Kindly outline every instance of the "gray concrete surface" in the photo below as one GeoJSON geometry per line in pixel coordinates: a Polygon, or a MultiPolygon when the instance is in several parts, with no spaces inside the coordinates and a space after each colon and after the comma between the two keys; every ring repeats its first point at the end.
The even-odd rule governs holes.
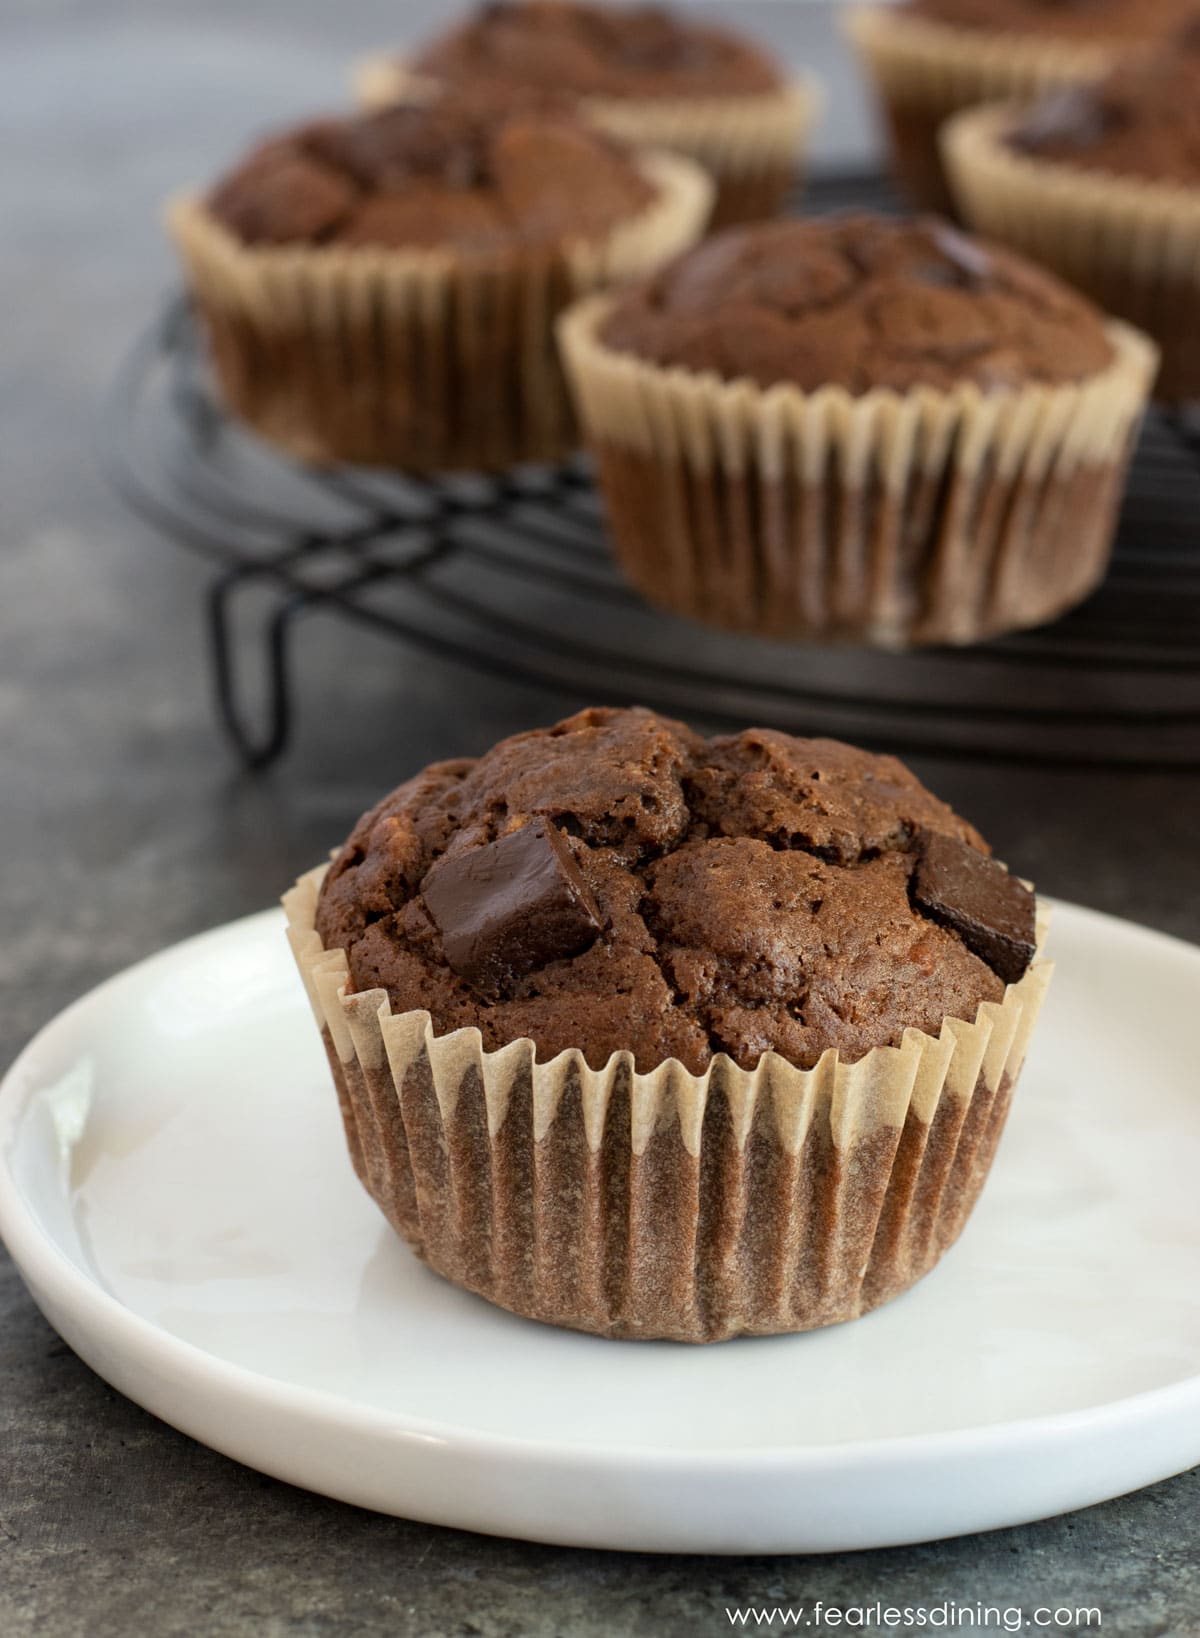
{"type": "MultiPolygon", "coordinates": [[[[171,275],[154,214],[170,186],[209,171],[253,129],[338,96],[344,59],[444,7],[298,1],[288,6],[8,0],[0,17],[6,75],[0,106],[0,669],[0,1063],[6,1064],[31,1032],[79,992],[158,946],[264,904],[337,838],[366,802],[431,755],[461,754],[583,702],[475,678],[324,623],[306,632],[299,740],[287,763],[258,781],[237,773],[211,727],[199,624],[200,567],[127,517],[97,472],[93,447],[97,407],[119,354],[171,275]],[[357,703],[358,730],[321,709],[321,700],[357,703]]],[[[727,1604],[787,1602],[1100,1606],[1104,1631],[1149,1638],[1200,1634],[1200,1475],[1196,1472],[1078,1515],[1012,1531],[907,1550],[806,1560],[731,1561],[596,1554],[491,1540],[361,1513],[258,1476],[190,1442],[114,1394],[55,1338],[0,1254],[0,1638],[106,1638],[110,1634],[480,1634],[714,1634],[728,1630],[727,1604]]],[[[1200,783],[1188,779],[924,764],[919,770],[1050,891],[1200,940],[1196,846],[1200,783]]],[[[743,4],[735,9],[804,50],[810,25],[794,6],[743,4]]]]}

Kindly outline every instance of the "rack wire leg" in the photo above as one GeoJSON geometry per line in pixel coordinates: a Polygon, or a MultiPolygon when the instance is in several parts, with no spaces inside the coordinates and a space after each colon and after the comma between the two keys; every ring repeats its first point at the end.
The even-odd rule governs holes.
{"type": "Polygon", "coordinates": [[[250,643],[260,647],[259,671],[264,679],[265,696],[256,713],[245,696],[246,655],[237,658],[237,648],[246,644],[235,631],[234,608],[238,592],[256,580],[254,575],[238,569],[216,581],[209,590],[206,612],[210,663],[217,711],[222,727],[248,769],[261,770],[277,759],[289,742],[293,714],[291,695],[290,634],[295,618],[308,603],[306,597],[292,597],[279,604],[267,619],[257,627],[250,643]]]}

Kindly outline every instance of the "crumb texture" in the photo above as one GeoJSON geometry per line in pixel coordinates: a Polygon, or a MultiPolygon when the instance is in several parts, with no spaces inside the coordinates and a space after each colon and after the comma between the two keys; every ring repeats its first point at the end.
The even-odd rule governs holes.
{"type": "Polygon", "coordinates": [[[859,213],[822,220],[784,221],[718,234],[619,297],[600,334],[608,345],[661,365],[750,380],[763,387],[787,382],[809,392],[830,384],[858,393],[880,386],[905,391],[923,384],[944,390],[968,381],[985,390],[1081,380],[1109,366],[1113,357],[1100,312],[1061,281],[1006,250],[979,242],[934,219],[899,221],[859,213]]]}
{"type": "Polygon", "coordinates": [[[472,17],[435,41],[413,60],[415,71],[457,82],[470,81],[563,90],[577,95],[657,97],[744,94],[776,90],[782,80],[765,54],[735,35],[652,6],[613,7],[597,4],[575,4],[562,0],[519,0],[513,4],[481,6],[472,17]]]}
{"type": "Polygon", "coordinates": [[[325,877],[316,922],[324,945],[346,949],[354,989],[384,988],[395,1011],[429,1010],[438,1033],[476,1025],[488,1050],[528,1035],[542,1060],[576,1046],[595,1069],[626,1048],[644,1073],[671,1056],[698,1073],[721,1051],[748,1069],[769,1049],[806,1068],[831,1046],[853,1061],[876,1045],[898,1043],[906,1026],[937,1033],[946,1014],[971,1019],[982,1001],[1001,999],[1005,984],[952,930],[924,917],[909,890],[923,838],[941,834],[988,854],[979,833],[925,789],[899,761],[827,740],[806,740],[763,729],[706,740],[675,721],[639,710],[588,710],[557,725],[503,741],[479,760],[436,763],[392,793],[362,818],[325,877]],[[593,906],[600,932],[577,954],[505,976],[483,994],[452,967],[421,886],[436,864],[484,847],[537,822],[554,826],[593,906]]]}
{"type": "Polygon", "coordinates": [[[371,114],[312,122],[261,144],[210,193],[211,214],[249,244],[308,244],[418,248],[449,244],[462,251],[489,252],[514,243],[541,243],[604,233],[650,204],[655,193],[623,146],[579,121],[555,99],[504,96],[479,90],[371,114]]]}

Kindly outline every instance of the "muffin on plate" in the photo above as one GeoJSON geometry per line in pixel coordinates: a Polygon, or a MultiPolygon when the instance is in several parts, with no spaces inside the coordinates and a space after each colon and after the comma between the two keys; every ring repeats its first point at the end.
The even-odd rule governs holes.
{"type": "Polygon", "coordinates": [[[849,1319],[897,1295],[925,1274],[958,1235],[986,1178],[1046,982],[1032,891],[991,858],[985,841],[894,758],[761,729],[709,740],[646,710],[595,710],[502,742],[478,760],[435,763],[362,817],[332,865],[305,876],[286,898],[290,939],[324,1039],[356,1174],[405,1241],[444,1277],[521,1315],[605,1335],[698,1341],[801,1330],[849,1319]]]}
{"type": "Polygon", "coordinates": [[[951,112],[983,102],[1028,100],[1048,89],[1086,82],[1162,40],[1185,19],[1196,0],[1090,0],[1084,5],[1056,0],[905,0],[899,4],[869,6],[850,13],[848,29],[881,100],[889,128],[895,171],[910,202],[919,208],[948,212],[953,204],[938,148],[938,130],[951,112]]]}
{"type": "Polygon", "coordinates": [[[1098,84],[1052,95],[1025,111],[1000,105],[957,115],[943,134],[946,162],[962,212],[974,225],[1051,267],[1113,313],[1140,326],[1158,342],[1163,356],[1155,395],[1173,401],[1200,398],[1200,20],[1159,53],[1119,68],[1098,84]]]}
{"type": "Polygon", "coordinates": [[[476,92],[364,115],[313,122],[263,144],[206,194],[173,200],[167,217],[208,335],[220,385],[231,408],[261,435],[306,460],[380,464],[414,471],[495,467],[563,457],[578,439],[555,351],[552,320],[574,297],[653,268],[703,232],[712,186],[702,169],[675,155],[634,153],[553,101],[476,92]]]}
{"type": "Polygon", "coordinates": [[[619,7],[566,0],[515,0],[510,4],[485,4],[409,58],[378,56],[361,64],[357,77],[358,95],[371,107],[403,100],[420,81],[552,90],[577,98],[591,119],[631,143],[675,150],[706,166],[717,183],[714,226],[775,215],[796,177],[803,142],[818,105],[812,80],[789,81],[767,54],[737,35],[652,6],[619,7]]]}
{"type": "Polygon", "coordinates": [[[938,222],[849,215],[736,229],[712,238],[614,298],[584,301],[565,315],[558,330],[587,440],[595,455],[616,553],[626,576],[654,603],[709,622],[758,634],[898,645],[969,642],[1050,620],[1085,597],[1105,573],[1129,453],[1155,364],[1154,346],[1039,268],[938,222]]]}

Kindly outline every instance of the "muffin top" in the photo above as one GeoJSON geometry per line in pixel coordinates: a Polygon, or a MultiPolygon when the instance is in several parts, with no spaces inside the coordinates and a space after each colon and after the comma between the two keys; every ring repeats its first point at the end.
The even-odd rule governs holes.
{"type": "Polygon", "coordinates": [[[895,220],[863,214],[757,225],[716,235],[618,297],[599,332],[606,345],[656,363],[769,386],[786,382],[807,391],[834,384],[857,394],[880,386],[902,391],[921,385],[945,389],[970,381],[986,391],[1034,382],[1073,382],[1107,367],[1113,355],[1099,311],[1055,277],[999,247],[985,246],[935,219],[895,220]]]}
{"type": "Polygon", "coordinates": [[[905,12],[916,17],[978,31],[1032,35],[1081,42],[1158,40],[1182,23],[1196,0],[906,0],[905,12]]]}
{"type": "Polygon", "coordinates": [[[534,244],[602,234],[648,206],[655,194],[630,152],[550,99],[490,95],[474,91],[356,116],[311,122],[259,146],[212,190],[207,202],[210,213],[245,243],[430,248],[446,244],[462,252],[487,252],[517,243],[534,244]]]}
{"type": "Polygon", "coordinates": [[[1200,185],[1200,21],[1199,17],[1168,45],[1151,57],[1120,66],[1099,84],[1058,91],[1034,106],[1008,137],[1013,148],[1037,157],[1158,182],[1187,186],[1200,185]]]}
{"type": "Polygon", "coordinates": [[[721,1051],[748,1069],[769,1049],[806,1068],[832,1046],[851,1062],[879,1044],[897,1044],[909,1025],[937,1034],[946,1014],[968,1019],[1021,975],[1033,954],[1033,895],[993,860],[978,832],[927,791],[899,761],[834,742],[757,729],[710,740],[647,710],[598,709],[502,742],[480,759],[435,764],[396,790],[361,819],[325,877],[315,923],[325,946],[345,949],[354,990],[384,988],[395,1011],[427,1009],[438,1033],[476,1025],[488,1050],[530,1036],[541,1061],[576,1046],[595,1069],[626,1048],[644,1073],[673,1056],[697,1074],[721,1051]]]}
{"type": "Polygon", "coordinates": [[[579,95],[610,97],[677,97],[743,94],[777,90],[783,81],[769,59],[751,44],[720,29],[685,20],[653,6],[618,7],[574,3],[570,0],[516,0],[512,3],[488,3],[415,56],[410,66],[417,72],[460,83],[465,80],[549,88],[579,95]]]}

